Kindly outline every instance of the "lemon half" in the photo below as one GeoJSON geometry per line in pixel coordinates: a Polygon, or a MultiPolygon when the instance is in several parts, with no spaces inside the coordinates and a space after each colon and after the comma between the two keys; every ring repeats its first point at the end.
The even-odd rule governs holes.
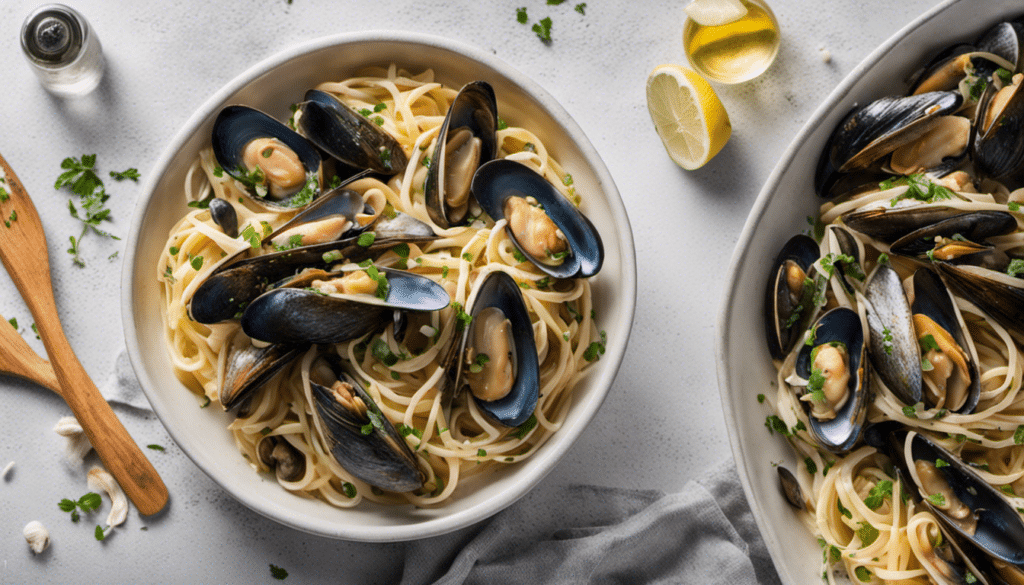
{"type": "Polygon", "coordinates": [[[670,157],[684,169],[693,170],[701,167],[714,157],[727,142],[731,134],[731,126],[726,110],[709,83],[693,70],[676,65],[669,64],[656,67],[649,75],[646,88],[648,110],[657,131],[670,157]]]}

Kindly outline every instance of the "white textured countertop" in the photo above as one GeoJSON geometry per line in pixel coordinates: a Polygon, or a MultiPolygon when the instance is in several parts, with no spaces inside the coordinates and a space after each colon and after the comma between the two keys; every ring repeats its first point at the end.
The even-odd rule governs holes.
{"type": "MultiPolygon", "coordinates": [[[[23,60],[18,40],[21,23],[37,1],[1,0],[0,11],[0,150],[31,194],[47,233],[56,300],[70,343],[100,389],[115,382],[117,357],[124,349],[119,306],[123,242],[87,235],[81,246],[85,268],[75,267],[65,250],[82,225],[67,213],[68,192],[52,189],[64,157],[95,153],[101,174],[136,166],[145,178],[172,135],[210,94],[251,65],[299,41],[345,31],[396,29],[443,35],[490,51],[543,86],[566,107],[602,155],[620,191],[632,225],[638,257],[638,301],[631,341],[615,384],[595,420],[544,484],[583,483],[673,491],[731,453],[720,405],[714,361],[715,322],[733,246],[756,194],[797,130],[846,73],[883,41],[936,1],[770,0],[783,31],[777,62],[761,78],[736,86],[714,85],[731,116],[733,136],[721,153],[699,172],[684,172],[668,159],[647,115],[644,91],[647,74],[659,63],[685,63],[681,40],[684,3],[647,0],[589,0],[583,16],[573,10],[576,0],[549,7],[544,0],[391,0],[380,2],[292,0],[114,2],[109,0],[67,1],[87,17],[102,42],[108,70],[100,89],[83,99],[65,100],[47,95],[23,60]],[[550,15],[553,43],[546,45],[514,17],[517,7],[526,6],[531,22],[550,15]]],[[[164,513],[147,519],[132,509],[127,522],[102,544],[92,533],[110,506],[74,525],[56,502],[86,493],[85,466],[67,464],[54,424],[71,411],[58,397],[31,384],[0,375],[0,469],[13,460],[15,469],[0,481],[0,583],[171,582],[273,582],[267,566],[272,563],[289,571],[287,582],[389,583],[397,579],[403,547],[334,541],[297,532],[252,513],[215,485],[176,447],[155,415],[121,407],[114,409],[139,445],[160,444],[166,452],[144,450],[169,487],[172,501],[164,513]],[[45,554],[33,556],[20,533],[31,519],[48,526],[53,544],[45,554]]],[[[109,232],[125,236],[141,190],[138,184],[108,180],[109,232]]],[[[46,355],[29,327],[33,319],[8,277],[0,274],[0,315],[16,319],[31,347],[46,355]]]]}

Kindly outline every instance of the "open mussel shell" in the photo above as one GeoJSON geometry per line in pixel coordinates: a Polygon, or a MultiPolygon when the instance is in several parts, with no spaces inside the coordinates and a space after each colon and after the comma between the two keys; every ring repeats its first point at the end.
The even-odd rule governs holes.
{"type": "Polygon", "coordinates": [[[812,265],[819,257],[819,246],[810,236],[799,234],[788,240],[776,258],[766,286],[764,311],[766,335],[770,354],[775,359],[783,359],[806,329],[813,317],[813,286],[804,286],[812,265]]]}
{"type": "Polygon", "coordinates": [[[849,229],[886,243],[891,244],[917,230],[963,213],[963,211],[939,205],[923,204],[909,204],[904,206],[890,207],[875,207],[868,209],[856,210],[843,215],[841,220],[849,229]]]}
{"type": "Polygon", "coordinates": [[[497,108],[495,95],[491,85],[482,81],[475,81],[465,85],[453,100],[436,140],[436,144],[424,187],[427,210],[432,221],[444,228],[464,223],[468,216],[471,183],[473,175],[479,166],[493,159],[497,151],[497,108]]]}
{"type": "Polygon", "coordinates": [[[979,266],[965,265],[957,265],[947,262],[935,262],[934,266],[945,282],[952,291],[976,305],[999,324],[1018,335],[1024,335],[1024,280],[1007,274],[979,266]]]}
{"type": "Polygon", "coordinates": [[[599,273],[604,257],[603,243],[595,226],[576,207],[542,176],[527,166],[511,160],[501,159],[486,163],[479,168],[472,182],[472,192],[485,212],[495,220],[506,219],[505,213],[506,201],[511,197],[531,198],[541,205],[548,218],[552,220],[567,242],[568,254],[557,264],[551,264],[546,258],[538,258],[527,252],[526,247],[517,240],[510,225],[505,228],[515,246],[543,272],[555,278],[586,278],[599,273]]]}
{"type": "Polygon", "coordinates": [[[970,74],[986,81],[996,71],[1001,68],[1012,70],[1013,64],[1000,55],[968,45],[958,45],[949,53],[938,56],[922,73],[912,85],[911,94],[917,95],[937,91],[947,91],[957,89],[961,81],[970,74]]]}
{"type": "Polygon", "coordinates": [[[220,383],[219,398],[223,409],[229,410],[246,399],[257,389],[267,382],[294,360],[306,348],[306,344],[274,344],[258,347],[252,344],[248,336],[239,331],[233,339],[228,350],[224,375],[220,383]]]}
{"type": "MultiPolygon", "coordinates": [[[[443,287],[427,277],[404,271],[386,268],[376,268],[387,277],[388,291],[383,299],[370,294],[330,295],[306,288],[283,287],[264,293],[247,306],[241,317],[242,330],[251,338],[270,343],[337,343],[367,334],[390,321],[389,316],[392,311],[436,311],[449,306],[450,297],[443,287]]],[[[342,272],[317,274],[321,281],[343,276],[342,272]]],[[[301,281],[291,286],[303,286],[306,281],[301,281]]]]}
{"type": "MultiPolygon", "coordinates": [[[[296,155],[303,168],[303,177],[290,177],[301,182],[288,189],[288,195],[276,196],[276,188],[264,189],[262,193],[248,188],[244,191],[252,200],[269,209],[278,210],[290,210],[308,205],[319,193],[319,186],[322,181],[322,161],[319,153],[308,141],[279,121],[264,113],[245,106],[233,105],[223,108],[214,122],[211,138],[212,149],[219,165],[232,177],[244,181],[248,172],[245,157],[246,150],[253,141],[264,139],[273,139],[283,144],[296,155]],[[312,179],[317,183],[312,191],[302,188],[312,179]]],[[[257,161],[266,156],[262,154],[257,154],[257,161]]]]}
{"type": "Polygon", "coordinates": [[[976,212],[961,213],[914,230],[892,243],[890,251],[904,256],[925,257],[927,253],[935,248],[936,238],[952,238],[957,235],[971,242],[981,242],[990,237],[1012,233],[1017,227],[1017,221],[1011,213],[999,211],[974,211],[976,212]]]}
{"type": "Polygon", "coordinates": [[[356,378],[335,364],[328,366],[326,360],[320,359],[309,376],[315,413],[320,423],[318,427],[325,445],[343,468],[357,478],[373,486],[393,492],[410,492],[423,487],[424,476],[414,455],[404,440],[356,378]]]}
{"type": "Polygon", "coordinates": [[[938,519],[943,528],[995,559],[1018,565],[1024,564],[1024,521],[1000,492],[986,482],[958,457],[940,446],[927,436],[913,431],[896,431],[889,435],[889,453],[896,463],[902,476],[909,484],[906,489],[922,501],[938,519]],[[950,506],[956,506],[954,499],[966,506],[966,515],[950,513],[950,506]],[[918,465],[929,468],[929,473],[924,478],[918,471],[918,465]],[[943,486],[948,488],[941,498],[933,497],[943,486]]]}
{"type": "Polygon", "coordinates": [[[369,169],[380,174],[391,175],[403,172],[408,163],[408,158],[397,141],[368,117],[357,112],[327,93],[319,90],[309,90],[299,108],[300,115],[297,124],[300,132],[311,142],[328,154],[346,164],[359,169],[369,169]]]}
{"type": "Polygon", "coordinates": [[[974,162],[979,171],[989,177],[999,180],[1007,180],[1018,179],[1024,171],[1024,91],[1020,73],[1014,77],[1014,84],[1004,87],[997,92],[986,92],[986,97],[979,106],[979,118],[974,145],[974,162]]]}
{"type": "Polygon", "coordinates": [[[305,456],[282,437],[270,435],[259,438],[256,445],[257,457],[262,464],[273,470],[279,480],[287,482],[297,481],[305,475],[306,465],[305,456]]]}
{"type": "Polygon", "coordinates": [[[447,394],[444,402],[449,405],[454,397],[461,393],[462,388],[467,385],[467,366],[464,358],[478,327],[484,321],[478,318],[486,309],[498,309],[510,323],[512,368],[514,379],[507,395],[500,399],[488,401],[472,396],[478,407],[492,419],[507,427],[516,427],[526,422],[535,410],[538,399],[540,379],[538,356],[531,322],[519,288],[513,278],[503,271],[493,271],[475,285],[475,292],[467,311],[472,317],[471,322],[448,355],[448,369],[455,371],[453,381],[450,385],[446,384],[442,391],[447,394]]]}
{"type": "Polygon", "coordinates": [[[921,354],[915,332],[911,309],[898,274],[886,263],[880,263],[869,278],[864,293],[869,305],[866,312],[870,334],[870,358],[875,370],[885,385],[899,400],[910,406],[921,400],[922,390],[921,354]]]}
{"type": "MultiPolygon", "coordinates": [[[[949,347],[950,351],[962,358],[968,379],[966,387],[962,389],[963,397],[959,404],[949,404],[953,397],[945,396],[941,407],[957,413],[965,414],[973,412],[977,405],[981,394],[980,376],[977,365],[978,359],[974,344],[967,333],[961,316],[940,277],[928,269],[919,269],[913,276],[914,300],[911,309],[914,315],[915,325],[921,320],[928,320],[943,331],[932,336],[943,336],[955,343],[956,347],[949,347]]],[[[936,382],[943,387],[941,391],[944,396],[948,388],[947,380],[936,382]]],[[[925,331],[918,327],[917,335],[921,336],[925,331]]],[[[957,362],[956,357],[948,356],[945,358],[957,362]]],[[[945,341],[936,340],[941,347],[945,341]]],[[[928,378],[929,374],[925,371],[924,378],[928,378]]],[[[928,392],[923,393],[930,396],[928,392]]]]}
{"type": "Polygon", "coordinates": [[[826,197],[832,195],[832,187],[843,174],[866,169],[898,148],[915,140],[926,132],[936,117],[956,112],[962,104],[963,99],[959,92],[943,91],[903,97],[885,97],[853,110],[836,126],[818,163],[815,176],[815,189],[819,196],[826,197]]]}
{"type": "Polygon", "coordinates": [[[813,415],[807,402],[801,401],[808,413],[810,431],[822,448],[836,454],[847,453],[858,442],[863,432],[870,396],[868,368],[863,326],[859,315],[851,309],[840,307],[828,311],[817,320],[813,326],[814,338],[812,344],[801,347],[796,362],[796,374],[805,379],[810,379],[813,366],[810,356],[814,348],[837,342],[845,346],[848,360],[846,365],[849,376],[846,402],[837,410],[835,418],[823,421],[813,415]]]}
{"type": "Polygon", "coordinates": [[[263,245],[268,245],[280,236],[301,225],[313,225],[335,218],[345,218],[352,226],[339,235],[339,239],[311,244],[234,261],[234,257],[225,259],[195,291],[188,305],[191,318],[200,323],[211,324],[238,317],[247,305],[266,290],[269,285],[286,278],[306,267],[325,267],[328,263],[327,258],[338,256],[352,262],[358,262],[374,256],[400,243],[426,242],[436,238],[430,226],[398,211],[391,216],[367,209],[368,204],[362,202],[362,197],[342,186],[331,191],[285,224],[262,239],[263,245]],[[375,238],[369,246],[360,245],[359,236],[368,231],[373,231],[375,238]],[[377,213],[376,219],[364,224],[362,218],[369,218],[371,213],[377,213]]]}

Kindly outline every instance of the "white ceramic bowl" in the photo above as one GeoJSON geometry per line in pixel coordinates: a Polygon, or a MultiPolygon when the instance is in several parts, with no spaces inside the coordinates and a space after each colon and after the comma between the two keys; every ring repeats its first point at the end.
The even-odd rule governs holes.
{"type": "Polygon", "coordinates": [[[821,548],[799,521],[780,493],[774,462],[784,462],[792,468],[795,458],[784,439],[769,436],[764,424],[770,408],[756,402],[757,393],[767,393],[776,375],[766,345],[762,313],[764,289],[770,265],[784,243],[793,235],[807,230],[806,216],[816,216],[821,201],[813,192],[813,179],[816,162],[832,129],[854,105],[904,91],[903,80],[941,49],[958,41],[969,41],[995,23],[1024,13],[1019,0],[949,0],[924,14],[880,46],[848,75],[811,117],[782,158],[753,206],[733,257],[727,295],[719,317],[717,351],[721,395],[733,451],[747,498],[783,581],[794,585],[821,582],[821,548]]]}
{"type": "Polygon", "coordinates": [[[288,49],[250,68],[210,98],[172,140],[149,175],[130,230],[122,287],[125,334],[131,362],[152,406],[180,448],[219,485],[252,510],[291,527],[328,537],[375,542],[408,540],[441,534],[478,522],[511,504],[539,482],[563,457],[602,404],[623,356],[634,312],[636,272],[632,236],[625,210],[608,170],[581,129],[545,90],[490,54],[447,39],[404,32],[367,32],[326,37],[288,49]],[[343,79],[370,65],[385,66],[394,62],[410,71],[433,68],[439,81],[455,87],[476,79],[486,80],[495,88],[500,115],[508,122],[533,129],[572,176],[585,201],[584,211],[600,231],[607,255],[601,272],[592,283],[600,327],[608,332],[606,352],[576,389],[574,403],[563,427],[531,459],[461,485],[452,500],[443,507],[427,509],[365,505],[341,511],[321,502],[291,495],[272,479],[258,475],[239,454],[226,427],[231,415],[198,408],[196,397],[175,379],[165,348],[156,269],[159,254],[173,224],[187,212],[182,193],[184,174],[201,148],[209,144],[210,129],[216,113],[227,104],[242,102],[284,120],[290,104],[300,100],[305,90],[325,80],[343,79]]]}

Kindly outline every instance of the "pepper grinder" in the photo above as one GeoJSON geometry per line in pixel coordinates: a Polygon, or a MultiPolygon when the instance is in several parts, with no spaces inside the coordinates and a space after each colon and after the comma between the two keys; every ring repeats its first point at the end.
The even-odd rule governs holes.
{"type": "Polygon", "coordinates": [[[100,82],[105,66],[99,41],[86,19],[72,8],[59,4],[48,4],[40,7],[27,17],[22,28],[21,43],[26,58],[42,84],[50,92],[60,96],[80,96],[91,92],[100,82]]]}

